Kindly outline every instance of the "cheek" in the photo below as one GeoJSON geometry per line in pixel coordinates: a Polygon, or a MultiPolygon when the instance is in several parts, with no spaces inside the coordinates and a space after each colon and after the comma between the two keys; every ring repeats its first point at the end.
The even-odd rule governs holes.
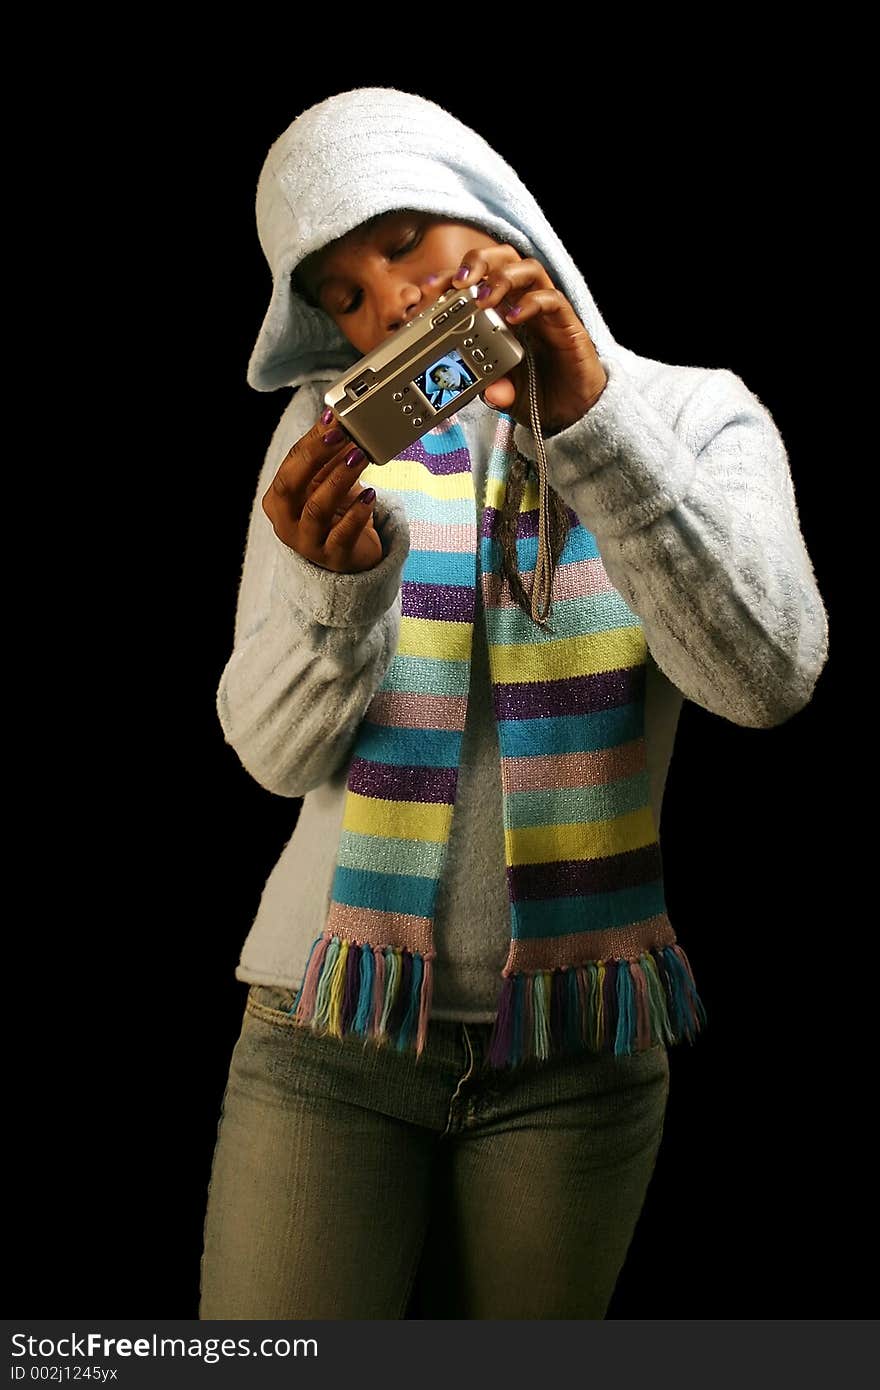
{"type": "Polygon", "coordinates": [[[363,355],[366,350],[361,345],[362,334],[358,334],[357,330],[348,326],[345,319],[335,318],[333,321],[339,334],[349,342],[357,350],[363,355]]]}
{"type": "Polygon", "coordinates": [[[351,335],[350,340],[355,349],[363,356],[372,350],[379,343],[373,343],[368,337],[365,331],[362,329],[359,331],[353,331],[351,335]]]}

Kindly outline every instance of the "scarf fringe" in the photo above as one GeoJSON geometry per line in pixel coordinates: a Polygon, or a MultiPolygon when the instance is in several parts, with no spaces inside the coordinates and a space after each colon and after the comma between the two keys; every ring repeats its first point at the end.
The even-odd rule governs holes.
{"type": "Polygon", "coordinates": [[[660,1044],[671,1045],[686,1039],[691,1042],[708,1020],[686,953],[678,942],[644,952],[637,960],[611,960],[528,974],[517,972],[505,976],[497,1014],[487,1053],[487,1065],[493,1068],[513,1067],[531,1058],[541,1059],[590,1051],[629,1055],[660,1044]]]}
{"type": "Polygon", "coordinates": [[[391,1042],[401,1051],[415,1044],[416,1055],[421,1056],[426,1043],[433,987],[433,955],[396,948],[350,942],[334,935],[324,934],[313,943],[305,975],[289,1012],[301,1023],[333,1036],[358,1035],[381,1044],[391,1042]]]}
{"type": "MultiPolygon", "coordinates": [[[[524,1061],[591,1051],[628,1055],[658,1045],[692,1041],[708,1020],[686,953],[678,942],[644,952],[637,960],[609,960],[530,974],[515,972],[504,976],[498,1011],[488,1047],[486,1065],[495,1069],[515,1066],[524,1061]]],[[[425,1050],[433,984],[433,956],[400,948],[371,946],[324,934],[313,943],[305,975],[289,1012],[302,1024],[336,1037],[357,1035],[380,1044],[392,1043],[400,1052],[414,1044],[417,1058],[425,1050]]]]}

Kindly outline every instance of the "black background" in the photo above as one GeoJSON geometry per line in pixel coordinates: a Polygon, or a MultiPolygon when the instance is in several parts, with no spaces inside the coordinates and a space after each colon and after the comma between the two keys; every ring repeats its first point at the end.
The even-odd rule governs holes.
{"type": "Polygon", "coordinates": [[[778,55],[751,50],[725,71],[708,51],[696,65],[668,55],[636,72],[619,47],[575,64],[558,43],[503,42],[485,21],[480,81],[446,80],[424,51],[393,44],[365,72],[348,43],[289,41],[289,65],[276,63],[269,33],[261,62],[170,45],[135,89],[122,65],[83,74],[39,162],[54,188],[45,236],[53,313],[38,322],[36,442],[45,467],[38,534],[32,504],[23,519],[49,581],[29,615],[45,667],[25,695],[41,735],[20,805],[31,861],[23,922],[17,922],[11,1065],[13,1240],[17,1315],[195,1318],[205,1198],[220,1102],[247,990],[232,974],[266,877],[292,830],[299,804],[269,795],[250,778],[222,738],[213,699],[229,653],[247,519],[265,450],[289,392],[258,394],[245,384],[246,364],[269,300],[270,277],[256,238],[253,201],[268,146],[306,105],[355,85],[400,86],[432,97],[482,133],[525,179],[582,271],[615,338],[638,353],[670,363],[732,368],[770,409],[787,444],[803,530],[831,620],[831,656],[809,707],[775,730],[742,729],[686,702],[665,792],[662,831],[667,902],[710,1016],[697,1045],[672,1048],[669,1111],[657,1169],[609,1318],[864,1317],[867,1293],[856,1272],[865,1196],[863,1114],[870,1094],[864,1024],[872,1008],[868,914],[851,906],[854,828],[839,777],[856,766],[830,735],[846,570],[831,508],[848,461],[829,437],[841,355],[828,329],[832,291],[825,278],[840,171],[828,153],[827,117],[808,83],[780,90],[778,55]]]}

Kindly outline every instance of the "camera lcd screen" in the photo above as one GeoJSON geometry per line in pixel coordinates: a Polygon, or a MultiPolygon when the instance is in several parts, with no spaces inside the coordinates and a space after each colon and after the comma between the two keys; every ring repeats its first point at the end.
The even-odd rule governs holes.
{"type": "Polygon", "coordinates": [[[478,379],[456,349],[451,349],[414,379],[414,383],[425,395],[434,409],[438,410],[455,399],[478,379]]]}

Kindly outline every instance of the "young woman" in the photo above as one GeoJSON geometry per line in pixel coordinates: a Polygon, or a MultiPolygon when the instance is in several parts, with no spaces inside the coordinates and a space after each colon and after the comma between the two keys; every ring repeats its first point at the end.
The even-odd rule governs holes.
{"type": "Polygon", "coordinates": [[[304,802],[293,834],[268,880],[235,974],[250,986],[221,1110],[205,1215],[200,1318],[403,1318],[418,1276],[421,1317],[603,1319],[643,1205],[664,1128],[670,1043],[693,1039],[707,1019],[687,958],[666,913],[658,835],[662,794],[683,698],[743,726],[773,727],[807,704],[827,655],[827,618],[800,530],[785,448],[768,410],[731,370],[663,365],[615,342],[573,260],[515,171],[480,137],[433,102],[389,88],[355,88],[304,111],[271,147],[257,185],[257,224],[274,287],[247,373],[255,390],[295,387],[265,456],[251,516],[231,654],[220,680],[216,704],[225,739],[261,787],[304,802]],[[546,479],[531,424],[527,360],[382,467],[370,463],[323,410],[326,386],[449,288],[475,284],[529,345],[546,454],[546,479]],[[536,604],[543,543],[549,547],[549,605],[536,604]]]}

